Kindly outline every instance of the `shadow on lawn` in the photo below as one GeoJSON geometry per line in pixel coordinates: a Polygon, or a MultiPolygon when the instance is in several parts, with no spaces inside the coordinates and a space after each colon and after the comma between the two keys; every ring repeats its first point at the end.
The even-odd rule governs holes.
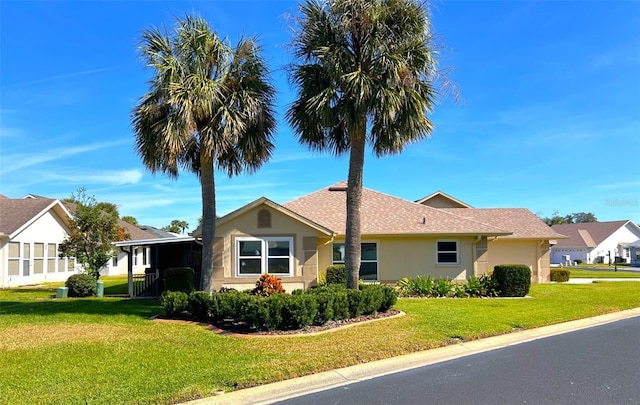
{"type": "Polygon", "coordinates": [[[162,308],[157,300],[141,300],[104,298],[100,299],[96,298],[69,298],[67,299],[62,299],[39,301],[3,301],[0,305],[0,315],[26,315],[45,316],[63,314],[110,315],[129,315],[147,319],[162,312],[162,308]]]}

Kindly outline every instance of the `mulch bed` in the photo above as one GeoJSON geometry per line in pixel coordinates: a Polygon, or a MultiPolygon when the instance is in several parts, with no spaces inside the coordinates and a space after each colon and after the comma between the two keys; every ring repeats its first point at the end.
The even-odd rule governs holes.
{"type": "Polygon", "coordinates": [[[246,324],[229,320],[225,320],[224,322],[208,323],[193,321],[186,317],[181,319],[169,318],[162,316],[153,317],[155,321],[201,325],[206,327],[215,333],[240,337],[268,337],[291,336],[310,335],[328,332],[341,329],[363,323],[406,315],[401,311],[393,309],[386,312],[360,316],[361,317],[347,319],[336,321],[330,321],[323,325],[319,326],[311,325],[299,330],[284,330],[262,331],[250,328],[246,324]]]}

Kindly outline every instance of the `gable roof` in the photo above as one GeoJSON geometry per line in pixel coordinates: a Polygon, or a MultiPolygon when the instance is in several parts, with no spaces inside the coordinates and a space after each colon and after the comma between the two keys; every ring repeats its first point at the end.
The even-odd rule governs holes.
{"type": "MultiPolygon", "coordinates": [[[[329,228],[307,217],[303,216],[296,212],[291,210],[284,206],[276,203],[264,197],[260,197],[252,202],[235,210],[216,220],[216,226],[221,225],[261,205],[265,205],[283,214],[303,223],[312,228],[320,232],[329,236],[333,236],[334,232],[329,228]]],[[[199,227],[191,233],[192,236],[197,237],[202,237],[202,232],[201,227],[199,227]]]]}
{"type": "Polygon", "coordinates": [[[430,206],[434,208],[474,208],[468,204],[461,201],[439,190],[416,201],[416,203],[430,206]]]}
{"type": "MultiPolygon", "coordinates": [[[[510,231],[492,225],[400,198],[392,196],[363,187],[362,194],[361,219],[361,233],[367,235],[397,235],[420,234],[449,235],[453,234],[464,235],[476,235],[480,234],[494,236],[511,234],[510,231]]],[[[346,182],[340,182],[331,186],[301,197],[282,205],[286,208],[339,234],[345,234],[346,212],[346,182]]]]}
{"type": "Polygon", "coordinates": [[[478,221],[492,224],[493,225],[511,231],[511,235],[500,237],[511,239],[564,239],[567,237],[551,228],[538,217],[529,210],[525,208],[447,208],[440,210],[457,214],[478,221]]]}
{"type": "Polygon", "coordinates": [[[553,225],[551,228],[555,231],[568,236],[568,239],[560,241],[554,247],[585,247],[592,248],[597,246],[619,229],[630,223],[640,231],[637,225],[628,220],[622,220],[618,221],[597,222],[553,225]]]}
{"type": "Polygon", "coordinates": [[[11,237],[15,234],[23,229],[50,209],[54,209],[61,218],[65,221],[67,220],[69,213],[59,200],[46,198],[36,198],[18,199],[0,198],[0,232],[11,237]]]}

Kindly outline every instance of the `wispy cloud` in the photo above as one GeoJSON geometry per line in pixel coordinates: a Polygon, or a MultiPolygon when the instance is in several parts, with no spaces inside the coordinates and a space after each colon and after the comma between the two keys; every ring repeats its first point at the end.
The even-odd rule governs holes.
{"type": "Polygon", "coordinates": [[[44,78],[13,84],[5,87],[5,89],[14,89],[27,86],[49,82],[81,76],[113,70],[116,68],[103,68],[86,70],[74,72],[65,73],[44,78]]]}
{"type": "Polygon", "coordinates": [[[59,181],[77,184],[104,184],[116,186],[139,183],[143,176],[143,173],[139,170],[133,169],[131,170],[105,171],[91,173],[89,172],[67,174],[59,173],[44,173],[41,177],[53,181],[59,181]]]}
{"type": "Polygon", "coordinates": [[[39,164],[56,161],[74,156],[80,154],[96,150],[108,148],[130,142],[128,138],[109,142],[102,142],[84,145],[52,149],[44,152],[36,153],[21,153],[10,155],[6,155],[2,157],[2,166],[0,169],[0,174],[6,174],[18,170],[39,165],[39,164]]]}
{"type": "Polygon", "coordinates": [[[20,136],[24,134],[24,132],[21,128],[11,127],[0,127],[0,137],[3,138],[15,137],[20,136]]]}
{"type": "Polygon", "coordinates": [[[269,163],[278,163],[316,159],[334,157],[329,154],[319,154],[311,152],[295,152],[291,153],[287,152],[280,152],[269,161],[269,163]]]}
{"type": "Polygon", "coordinates": [[[625,182],[615,182],[604,184],[600,184],[595,187],[602,190],[623,189],[627,189],[636,190],[640,189],[640,181],[629,181],[625,182]]]}

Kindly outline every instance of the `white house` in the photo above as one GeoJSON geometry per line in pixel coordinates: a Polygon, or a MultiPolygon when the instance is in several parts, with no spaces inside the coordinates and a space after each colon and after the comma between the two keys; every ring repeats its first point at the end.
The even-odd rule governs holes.
{"type": "Polygon", "coordinates": [[[63,281],[80,269],[73,257],[59,258],[59,245],[65,238],[68,233],[68,225],[69,213],[67,209],[59,200],[43,198],[10,199],[3,196],[0,199],[0,287],[6,287],[32,284],[48,281],[63,281]]]}
{"type": "MultiPolygon", "coordinates": [[[[55,281],[64,281],[72,274],[82,270],[82,266],[72,257],[59,258],[59,246],[69,233],[68,222],[74,211],[74,204],[30,194],[22,198],[12,199],[0,195],[0,287],[9,287],[55,281]]],[[[128,258],[126,252],[117,249],[114,256],[108,265],[101,270],[101,275],[112,275],[127,274],[128,258]]],[[[133,253],[133,272],[142,273],[149,264],[149,247],[140,247],[133,253]]],[[[125,228],[132,239],[143,240],[156,238],[156,236],[135,226],[120,220],[119,225],[125,228]]]]}
{"type": "Polygon", "coordinates": [[[560,239],[551,249],[551,262],[556,264],[565,263],[568,259],[572,264],[577,260],[587,263],[630,263],[634,257],[632,257],[631,246],[640,241],[640,227],[629,219],[620,221],[600,222],[555,225],[551,227],[556,232],[566,235],[569,239],[560,239]]]}

